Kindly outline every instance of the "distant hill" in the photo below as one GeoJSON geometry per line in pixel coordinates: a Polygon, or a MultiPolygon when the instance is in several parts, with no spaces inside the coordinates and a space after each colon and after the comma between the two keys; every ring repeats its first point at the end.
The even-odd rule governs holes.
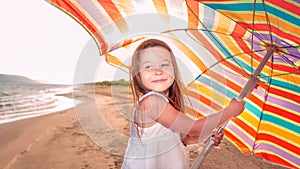
{"type": "Polygon", "coordinates": [[[130,82],[123,79],[119,79],[121,80],[108,81],[96,82],[95,85],[100,86],[129,86],[130,84],[130,82]]]}
{"type": "Polygon", "coordinates": [[[28,84],[35,84],[39,83],[39,82],[28,78],[23,76],[15,75],[0,74],[0,83],[13,83],[28,84]]]}

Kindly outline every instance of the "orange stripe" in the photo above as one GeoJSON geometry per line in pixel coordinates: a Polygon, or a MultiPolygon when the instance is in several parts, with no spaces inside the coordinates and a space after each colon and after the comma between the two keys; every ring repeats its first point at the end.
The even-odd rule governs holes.
{"type": "Polygon", "coordinates": [[[238,147],[242,152],[247,154],[251,153],[251,150],[242,142],[233,135],[228,131],[227,130],[226,128],[225,130],[223,130],[225,136],[229,138],[230,141],[234,142],[234,144],[238,146],[238,147]]]}
{"type": "Polygon", "coordinates": [[[187,8],[189,28],[194,28],[194,29],[198,27],[199,22],[198,17],[199,19],[199,6],[198,2],[197,2],[193,0],[186,0],[186,1],[188,8],[187,8]]]}
{"type": "Polygon", "coordinates": [[[116,57],[110,54],[106,54],[105,57],[106,55],[106,61],[111,64],[118,65],[116,66],[121,66],[127,68],[129,71],[129,66],[126,65],[121,62],[121,60],[120,60],[116,57]]]}

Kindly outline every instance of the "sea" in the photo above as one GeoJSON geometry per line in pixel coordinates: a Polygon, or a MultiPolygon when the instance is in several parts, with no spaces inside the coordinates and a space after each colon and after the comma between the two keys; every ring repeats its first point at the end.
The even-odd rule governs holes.
{"type": "Polygon", "coordinates": [[[42,84],[38,83],[34,84],[21,84],[17,83],[1,82],[0,85],[0,124],[6,123],[29,118],[40,116],[65,110],[76,106],[80,102],[76,100],[62,95],[73,92],[73,86],[71,85],[42,84]]]}

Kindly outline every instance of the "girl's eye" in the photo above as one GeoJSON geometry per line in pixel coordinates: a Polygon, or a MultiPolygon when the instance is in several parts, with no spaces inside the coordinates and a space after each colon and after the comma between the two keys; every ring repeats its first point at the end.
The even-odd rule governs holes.
{"type": "Polygon", "coordinates": [[[151,65],[144,65],[144,67],[143,67],[145,70],[149,70],[153,68],[153,66],[151,65]]]}
{"type": "Polygon", "coordinates": [[[169,63],[165,63],[160,66],[165,67],[167,67],[171,65],[169,63]]]}

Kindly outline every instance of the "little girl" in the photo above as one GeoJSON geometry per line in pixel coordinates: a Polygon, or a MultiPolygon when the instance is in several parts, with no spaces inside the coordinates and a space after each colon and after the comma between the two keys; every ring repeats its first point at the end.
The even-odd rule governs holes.
{"type": "Polygon", "coordinates": [[[132,68],[130,74],[132,90],[135,104],[131,124],[131,135],[122,166],[123,169],[186,169],[190,168],[190,163],[185,148],[184,143],[194,143],[202,139],[202,128],[207,129],[206,125],[214,124],[214,127],[217,127],[232,117],[240,114],[244,108],[244,102],[240,102],[232,99],[230,103],[226,108],[219,112],[202,118],[198,120],[194,120],[188,117],[184,113],[184,106],[182,92],[182,84],[174,55],[170,47],[165,43],[159,40],[154,39],[150,39],[141,43],[134,52],[132,60],[132,68]],[[182,136],[188,136],[182,142],[182,136]]]}

